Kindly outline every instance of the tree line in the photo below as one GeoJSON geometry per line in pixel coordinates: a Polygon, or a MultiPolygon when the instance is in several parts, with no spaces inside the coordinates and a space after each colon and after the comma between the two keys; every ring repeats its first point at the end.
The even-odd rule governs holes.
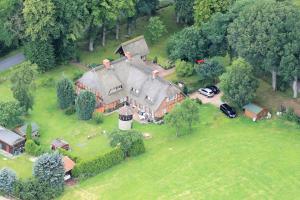
{"type": "Polygon", "coordinates": [[[131,35],[138,17],[146,15],[154,15],[159,4],[159,0],[23,0],[3,0],[0,4],[0,54],[5,52],[12,48],[23,46],[27,58],[33,63],[37,64],[39,71],[44,72],[54,67],[57,63],[76,58],[77,40],[84,39],[88,40],[88,50],[94,51],[94,42],[100,35],[101,37],[103,47],[106,43],[107,29],[115,29],[115,38],[119,40],[120,28],[120,23],[127,24],[127,34],[131,35]]]}
{"type": "Polygon", "coordinates": [[[183,1],[177,0],[176,7],[178,11],[177,15],[180,22],[192,24],[170,38],[167,49],[170,59],[175,60],[183,60],[196,65],[195,61],[199,59],[210,58],[217,56],[229,56],[231,63],[234,58],[241,57],[247,61],[258,75],[265,74],[269,76],[272,82],[272,87],[274,91],[280,89],[284,90],[291,85],[293,90],[293,97],[298,98],[298,82],[300,74],[300,33],[300,13],[299,9],[289,1],[285,1],[265,0],[261,1],[253,0],[245,0],[237,1],[229,0],[225,1],[203,0],[196,0],[192,3],[188,4],[184,4],[183,1]],[[191,5],[189,9],[183,9],[184,5],[191,5]],[[193,19],[187,18],[194,15],[193,19]]]}

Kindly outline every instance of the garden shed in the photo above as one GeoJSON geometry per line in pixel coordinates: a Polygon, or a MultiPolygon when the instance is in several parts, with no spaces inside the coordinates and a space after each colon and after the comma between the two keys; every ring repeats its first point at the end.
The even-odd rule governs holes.
{"type": "Polygon", "coordinates": [[[263,118],[267,117],[268,113],[268,110],[265,108],[263,108],[255,104],[251,103],[248,104],[243,107],[243,109],[245,116],[246,116],[250,118],[254,121],[259,120],[263,118]]]}
{"type": "Polygon", "coordinates": [[[0,127],[0,149],[4,151],[13,155],[17,155],[23,152],[24,150],[25,142],[25,138],[24,138],[13,132],[1,126],[0,127]]]}
{"type": "MultiPolygon", "coordinates": [[[[26,138],[26,130],[27,132],[28,123],[24,124],[23,126],[19,127],[15,130],[19,135],[25,138],[26,138]]],[[[36,123],[32,122],[31,124],[32,130],[32,135],[33,139],[34,137],[38,137],[39,135],[39,127],[36,123]]]]}
{"type": "Polygon", "coordinates": [[[72,175],[72,170],[73,170],[75,166],[75,162],[67,156],[64,156],[63,159],[65,174],[64,181],[65,179],[65,181],[70,179],[72,175]]]}
{"type": "Polygon", "coordinates": [[[66,141],[59,139],[55,139],[53,142],[52,140],[51,147],[52,150],[56,150],[56,149],[60,148],[64,149],[68,151],[70,148],[69,143],[66,142],[66,141]]]}

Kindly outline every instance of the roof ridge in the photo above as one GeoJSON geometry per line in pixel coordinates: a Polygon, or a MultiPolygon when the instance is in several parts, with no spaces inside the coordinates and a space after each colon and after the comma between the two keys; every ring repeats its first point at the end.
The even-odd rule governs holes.
{"type": "Polygon", "coordinates": [[[134,38],[133,38],[130,40],[124,42],[120,44],[120,46],[127,45],[131,43],[135,42],[139,40],[144,39],[144,35],[139,35],[141,36],[138,36],[134,38]]]}

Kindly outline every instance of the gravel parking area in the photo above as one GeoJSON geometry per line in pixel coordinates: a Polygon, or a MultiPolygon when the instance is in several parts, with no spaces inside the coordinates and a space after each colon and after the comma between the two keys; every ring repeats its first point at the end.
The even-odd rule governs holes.
{"type": "Polygon", "coordinates": [[[193,93],[188,96],[192,99],[197,99],[201,100],[203,104],[207,104],[209,103],[214,105],[218,107],[223,103],[221,99],[221,98],[223,94],[222,92],[221,92],[213,97],[211,98],[209,98],[201,94],[197,91],[193,93]]]}

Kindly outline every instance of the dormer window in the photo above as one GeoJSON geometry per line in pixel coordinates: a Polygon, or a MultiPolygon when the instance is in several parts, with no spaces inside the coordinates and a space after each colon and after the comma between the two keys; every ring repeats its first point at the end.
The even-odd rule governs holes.
{"type": "Polygon", "coordinates": [[[131,92],[136,95],[138,95],[140,91],[138,89],[132,88],[131,87],[131,92]]]}
{"type": "Polygon", "coordinates": [[[120,86],[117,86],[109,90],[109,95],[110,95],[121,90],[123,88],[122,85],[118,85],[120,86]]]}
{"type": "Polygon", "coordinates": [[[149,97],[151,96],[146,96],[145,98],[148,102],[153,103],[153,98],[149,97]]]}

